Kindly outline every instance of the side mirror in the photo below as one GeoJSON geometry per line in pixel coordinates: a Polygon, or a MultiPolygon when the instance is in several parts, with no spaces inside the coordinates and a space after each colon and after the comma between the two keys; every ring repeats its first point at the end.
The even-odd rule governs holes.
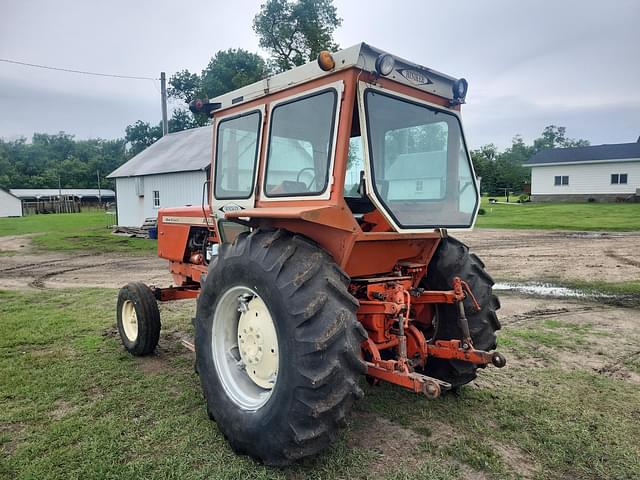
{"type": "Polygon", "coordinates": [[[222,104],[218,102],[214,103],[211,103],[207,100],[197,99],[193,99],[189,104],[189,109],[193,114],[203,113],[210,117],[212,116],[212,112],[216,110],[221,108],[222,104]]]}

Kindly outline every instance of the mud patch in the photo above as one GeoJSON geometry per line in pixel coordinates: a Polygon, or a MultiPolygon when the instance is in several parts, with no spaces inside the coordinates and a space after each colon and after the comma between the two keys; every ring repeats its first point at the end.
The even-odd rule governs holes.
{"type": "Polygon", "coordinates": [[[354,412],[353,418],[359,426],[348,434],[347,442],[352,446],[375,452],[379,457],[369,465],[372,478],[376,478],[388,470],[390,466],[400,464],[415,464],[421,461],[415,452],[419,450],[418,446],[424,440],[421,435],[408,428],[399,425],[377,415],[359,412],[354,412]]]}
{"type": "Polygon", "coordinates": [[[595,279],[602,282],[640,281],[640,232],[571,232],[530,230],[478,229],[472,232],[462,232],[455,235],[469,245],[472,251],[480,256],[485,263],[488,271],[494,278],[505,278],[520,282],[557,280],[561,283],[575,281],[591,281],[595,279]]]}
{"type": "Polygon", "coordinates": [[[33,234],[26,234],[28,235],[4,236],[0,236],[0,251],[7,251],[12,252],[25,253],[30,251],[33,234]]]}
{"type": "Polygon", "coordinates": [[[63,399],[60,399],[53,403],[54,409],[49,413],[50,417],[54,420],[59,420],[70,414],[74,413],[78,407],[63,399]]]}
{"type": "Polygon", "coordinates": [[[507,445],[501,444],[499,445],[494,445],[495,451],[500,454],[503,461],[507,465],[522,478],[526,479],[530,479],[534,478],[537,470],[537,468],[533,460],[519,448],[507,445]]]}
{"type": "Polygon", "coordinates": [[[140,370],[146,374],[155,374],[166,373],[171,370],[170,366],[167,364],[166,360],[158,356],[149,356],[145,357],[140,357],[135,360],[140,370]]]}
{"type": "Polygon", "coordinates": [[[11,423],[4,423],[0,424],[0,438],[2,442],[0,445],[0,451],[4,451],[8,455],[13,454],[24,436],[24,433],[26,429],[26,425],[20,422],[13,422],[11,423]],[[3,439],[4,436],[8,437],[8,440],[3,439]]]}

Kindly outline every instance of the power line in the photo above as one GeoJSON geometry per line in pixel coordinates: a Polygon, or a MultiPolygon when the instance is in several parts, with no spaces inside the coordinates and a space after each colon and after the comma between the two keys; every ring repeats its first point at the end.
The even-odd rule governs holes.
{"type": "Polygon", "coordinates": [[[143,80],[150,80],[155,81],[159,79],[157,78],[139,76],[135,76],[112,74],[93,72],[69,69],[42,65],[29,63],[6,59],[0,58],[0,62],[2,62],[19,65],[44,69],[73,73],[105,77],[128,79],[143,80]]]}

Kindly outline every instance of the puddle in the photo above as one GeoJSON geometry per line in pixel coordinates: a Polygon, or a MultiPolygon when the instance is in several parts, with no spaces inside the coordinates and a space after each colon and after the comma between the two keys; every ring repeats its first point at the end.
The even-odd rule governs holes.
{"type": "Polygon", "coordinates": [[[548,283],[529,283],[507,282],[498,282],[493,287],[494,291],[513,292],[540,297],[559,298],[570,298],[583,299],[589,301],[600,301],[606,304],[619,307],[640,308],[640,296],[636,294],[607,294],[595,291],[587,291],[560,286],[548,283]]]}
{"type": "Polygon", "coordinates": [[[494,285],[492,289],[499,291],[511,291],[531,295],[552,297],[569,298],[591,298],[595,297],[604,298],[609,298],[613,296],[609,295],[599,294],[592,292],[587,292],[546,283],[523,283],[499,282],[494,285]]]}

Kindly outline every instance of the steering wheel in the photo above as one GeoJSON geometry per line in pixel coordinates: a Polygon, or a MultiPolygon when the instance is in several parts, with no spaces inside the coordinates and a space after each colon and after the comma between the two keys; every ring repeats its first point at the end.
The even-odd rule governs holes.
{"type": "Polygon", "coordinates": [[[311,186],[315,180],[315,168],[313,167],[305,167],[299,171],[296,178],[296,182],[301,183],[305,183],[300,181],[300,179],[302,175],[305,171],[311,171],[312,175],[311,180],[308,185],[305,184],[307,190],[308,192],[311,187],[311,186]]]}

